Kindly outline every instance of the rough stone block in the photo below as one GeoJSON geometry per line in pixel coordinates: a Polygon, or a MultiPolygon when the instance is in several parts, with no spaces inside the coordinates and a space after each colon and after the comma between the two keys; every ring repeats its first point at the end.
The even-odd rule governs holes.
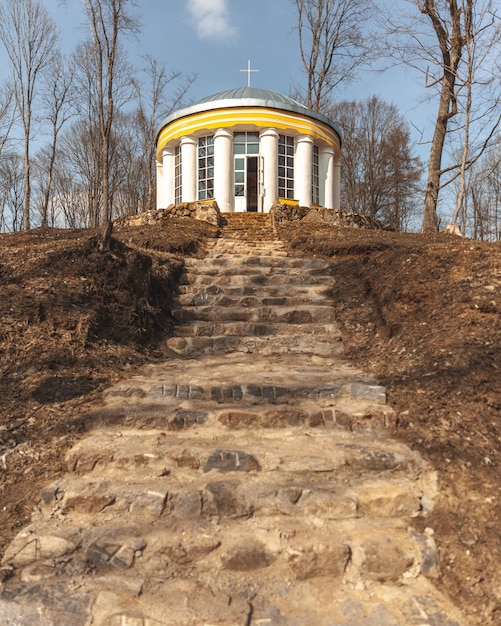
{"type": "Polygon", "coordinates": [[[291,546],[291,552],[288,559],[289,565],[299,580],[304,580],[312,578],[325,576],[334,577],[342,577],[351,556],[351,551],[349,546],[343,543],[339,543],[334,540],[328,545],[320,543],[310,543],[306,541],[296,546],[298,547],[291,546]]]}
{"type": "Polygon", "coordinates": [[[230,412],[219,414],[218,421],[223,425],[233,429],[246,428],[252,428],[258,425],[260,416],[256,413],[240,412],[236,411],[234,412],[230,412]]]}
{"type": "Polygon", "coordinates": [[[303,496],[302,503],[305,514],[324,519],[338,520],[345,519],[357,518],[357,503],[355,498],[345,496],[345,497],[326,491],[316,490],[303,496]]]}
{"type": "Polygon", "coordinates": [[[202,513],[202,494],[198,491],[187,489],[183,489],[171,494],[169,500],[170,514],[174,517],[180,519],[193,519],[199,517],[202,513]]]}
{"type": "Polygon", "coordinates": [[[91,484],[85,487],[80,487],[80,491],[66,491],[63,499],[61,505],[62,510],[66,513],[70,511],[74,511],[78,513],[89,514],[94,514],[98,513],[107,507],[114,504],[116,499],[116,494],[112,491],[107,483],[102,483],[98,484],[91,484]]]}
{"type": "Polygon", "coordinates": [[[217,549],[221,545],[221,541],[214,537],[201,536],[192,534],[184,535],[174,538],[172,544],[165,548],[165,552],[169,559],[180,565],[187,565],[203,558],[217,549]]]}
{"type": "Polygon", "coordinates": [[[269,567],[275,560],[275,555],[262,543],[253,539],[249,539],[238,544],[228,549],[222,554],[221,559],[222,565],[224,569],[239,571],[250,571],[269,567]]]}
{"type": "Polygon", "coordinates": [[[86,550],[86,554],[89,561],[98,566],[103,566],[118,569],[128,569],[132,567],[137,553],[141,553],[147,545],[144,539],[136,532],[131,529],[120,529],[110,530],[99,536],[90,543],[86,550]]]}
{"type": "Polygon", "coordinates": [[[39,534],[32,528],[28,527],[20,532],[14,539],[8,547],[4,554],[2,561],[3,565],[9,564],[17,568],[24,567],[36,562],[51,559],[59,558],[75,551],[77,547],[74,543],[62,537],[54,535],[43,535],[39,534]]]}
{"type": "Polygon", "coordinates": [[[216,515],[222,517],[236,518],[252,516],[253,511],[251,506],[243,496],[238,491],[240,485],[240,481],[230,480],[225,481],[213,482],[206,484],[206,490],[203,497],[203,513],[211,516],[216,515]]]}
{"type": "Polygon", "coordinates": [[[381,481],[364,487],[359,493],[358,499],[360,515],[376,517],[409,517],[416,516],[419,512],[421,508],[421,502],[419,497],[410,488],[408,484],[391,483],[381,481]]]}
{"type": "Polygon", "coordinates": [[[384,386],[374,384],[360,383],[353,383],[351,386],[351,399],[358,399],[371,400],[382,404],[386,404],[386,390],[384,386]]]}
{"type": "Polygon", "coordinates": [[[388,537],[381,537],[368,540],[363,543],[362,548],[364,554],[364,558],[360,569],[362,574],[369,579],[381,582],[396,582],[414,563],[415,557],[413,553],[407,546],[403,545],[396,539],[391,539],[388,537]]]}
{"type": "Polygon", "coordinates": [[[171,421],[169,422],[168,427],[171,430],[180,430],[192,427],[198,425],[203,425],[206,421],[208,417],[208,413],[203,411],[185,410],[178,410],[171,421]]]}
{"type": "Polygon", "coordinates": [[[212,470],[216,470],[224,473],[229,472],[241,472],[260,471],[261,469],[259,462],[254,456],[244,451],[236,450],[216,450],[208,458],[203,467],[203,471],[206,473],[212,470]]]}

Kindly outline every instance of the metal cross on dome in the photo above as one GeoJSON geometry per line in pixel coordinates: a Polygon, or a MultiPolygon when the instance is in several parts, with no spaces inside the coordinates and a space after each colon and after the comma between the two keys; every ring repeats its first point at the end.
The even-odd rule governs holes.
{"type": "Polygon", "coordinates": [[[251,85],[251,73],[255,72],[259,72],[259,70],[253,69],[251,69],[251,62],[252,61],[248,60],[248,65],[247,69],[241,70],[239,71],[242,72],[246,72],[248,75],[248,85],[246,86],[250,87],[251,85]]]}

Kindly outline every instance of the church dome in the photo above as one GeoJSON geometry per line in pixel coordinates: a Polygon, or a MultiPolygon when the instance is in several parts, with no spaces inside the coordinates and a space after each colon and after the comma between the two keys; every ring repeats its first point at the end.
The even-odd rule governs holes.
{"type": "Polygon", "coordinates": [[[210,110],[244,107],[261,107],[297,113],[322,122],[330,126],[342,139],[342,131],[338,125],[324,115],[310,109],[293,98],[271,90],[253,87],[244,87],[223,91],[204,98],[189,106],[171,113],[162,123],[163,127],[183,117],[210,110]]]}

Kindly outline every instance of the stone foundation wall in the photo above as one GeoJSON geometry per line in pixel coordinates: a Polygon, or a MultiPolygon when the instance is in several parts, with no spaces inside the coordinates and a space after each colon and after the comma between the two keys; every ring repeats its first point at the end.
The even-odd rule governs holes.
{"type": "Polygon", "coordinates": [[[165,209],[155,210],[149,211],[134,215],[129,215],[118,218],[114,223],[119,226],[138,226],[158,223],[163,220],[173,217],[184,218],[192,218],[207,222],[217,227],[221,225],[221,214],[216,201],[197,201],[189,203],[182,203],[178,205],[171,205],[165,209]]]}
{"type": "Polygon", "coordinates": [[[378,229],[385,229],[384,225],[378,220],[364,215],[338,210],[327,209],[323,207],[317,207],[311,208],[277,202],[271,207],[270,214],[275,227],[285,222],[290,221],[321,222],[340,226],[360,228],[377,230],[378,229]]]}

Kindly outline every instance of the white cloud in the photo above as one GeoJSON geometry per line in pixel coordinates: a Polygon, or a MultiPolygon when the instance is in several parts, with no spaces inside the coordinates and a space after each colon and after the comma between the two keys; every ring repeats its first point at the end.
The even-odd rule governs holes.
{"type": "Polygon", "coordinates": [[[198,36],[202,39],[227,39],[236,36],[236,28],[231,24],[230,19],[227,0],[188,0],[188,9],[195,23],[198,36]]]}

